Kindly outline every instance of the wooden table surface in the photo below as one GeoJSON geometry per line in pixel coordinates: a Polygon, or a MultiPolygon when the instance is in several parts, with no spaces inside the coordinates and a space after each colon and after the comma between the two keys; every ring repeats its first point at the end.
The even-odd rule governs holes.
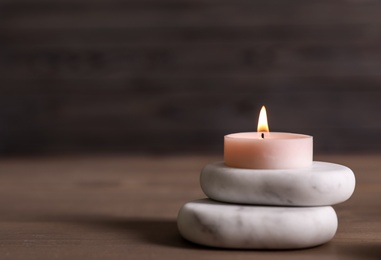
{"type": "Polygon", "coordinates": [[[119,156],[95,156],[32,158],[4,158],[0,160],[0,259],[183,259],[308,259],[381,259],[381,155],[315,156],[317,160],[340,163],[352,168],[356,175],[357,183],[355,192],[351,199],[344,203],[335,206],[339,219],[339,227],[336,235],[331,242],[315,248],[300,250],[277,251],[227,250],[209,248],[195,245],[183,240],[178,233],[176,225],[176,216],[179,209],[185,202],[204,197],[198,183],[200,170],[204,164],[222,159],[216,156],[136,157],[117,155],[119,156]]]}

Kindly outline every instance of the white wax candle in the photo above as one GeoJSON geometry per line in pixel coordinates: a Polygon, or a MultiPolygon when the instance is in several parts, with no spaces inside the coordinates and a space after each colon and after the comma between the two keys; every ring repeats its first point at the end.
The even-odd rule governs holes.
{"type": "Polygon", "coordinates": [[[289,169],[309,167],[312,165],[313,155],[313,140],[312,136],[299,134],[272,132],[267,132],[263,133],[259,132],[245,132],[226,135],[224,138],[224,159],[225,165],[236,168],[259,169],[289,169]]]}

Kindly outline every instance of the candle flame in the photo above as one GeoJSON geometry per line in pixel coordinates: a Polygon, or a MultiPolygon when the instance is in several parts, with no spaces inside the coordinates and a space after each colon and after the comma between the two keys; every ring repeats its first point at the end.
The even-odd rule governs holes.
{"type": "Polygon", "coordinates": [[[267,114],[265,106],[262,106],[259,116],[257,130],[257,132],[269,132],[269,130],[267,118],[267,114]]]}

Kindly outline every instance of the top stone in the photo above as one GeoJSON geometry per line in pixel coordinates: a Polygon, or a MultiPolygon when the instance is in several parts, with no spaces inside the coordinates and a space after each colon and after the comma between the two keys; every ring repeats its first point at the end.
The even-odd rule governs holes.
{"type": "Polygon", "coordinates": [[[296,169],[277,169],[273,170],[263,169],[248,169],[232,168],[225,165],[224,162],[217,162],[206,165],[201,172],[200,181],[201,188],[208,197],[215,200],[231,203],[266,205],[293,206],[322,206],[338,204],[350,198],[355,188],[355,176],[351,169],[341,165],[337,164],[322,162],[313,162],[311,167],[296,169]]]}

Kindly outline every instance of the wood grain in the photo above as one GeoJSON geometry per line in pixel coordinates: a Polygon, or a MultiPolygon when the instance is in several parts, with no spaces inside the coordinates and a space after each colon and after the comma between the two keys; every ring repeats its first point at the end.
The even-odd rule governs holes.
{"type": "Polygon", "coordinates": [[[292,251],[249,251],[212,249],[195,245],[183,240],[178,233],[176,226],[176,216],[181,205],[188,201],[204,197],[198,183],[200,169],[207,163],[221,159],[221,156],[207,157],[196,156],[158,157],[115,156],[8,158],[0,159],[0,254],[2,259],[173,259],[306,259],[381,259],[381,192],[379,171],[381,167],[379,155],[339,156],[318,156],[316,160],[340,163],[352,168],[356,175],[357,183],[354,195],[347,202],[334,206],[339,218],[339,228],[333,240],[327,244],[309,249],[292,251]]]}
{"type": "Polygon", "coordinates": [[[317,152],[379,152],[381,126],[378,113],[381,109],[380,69],[381,64],[380,3],[376,1],[330,0],[316,1],[261,1],[169,0],[117,1],[18,0],[0,2],[0,154],[43,154],[118,151],[137,153],[217,152],[222,150],[221,141],[224,134],[254,130],[259,109],[264,104],[268,106],[271,130],[296,132],[315,135],[317,152]]]}

